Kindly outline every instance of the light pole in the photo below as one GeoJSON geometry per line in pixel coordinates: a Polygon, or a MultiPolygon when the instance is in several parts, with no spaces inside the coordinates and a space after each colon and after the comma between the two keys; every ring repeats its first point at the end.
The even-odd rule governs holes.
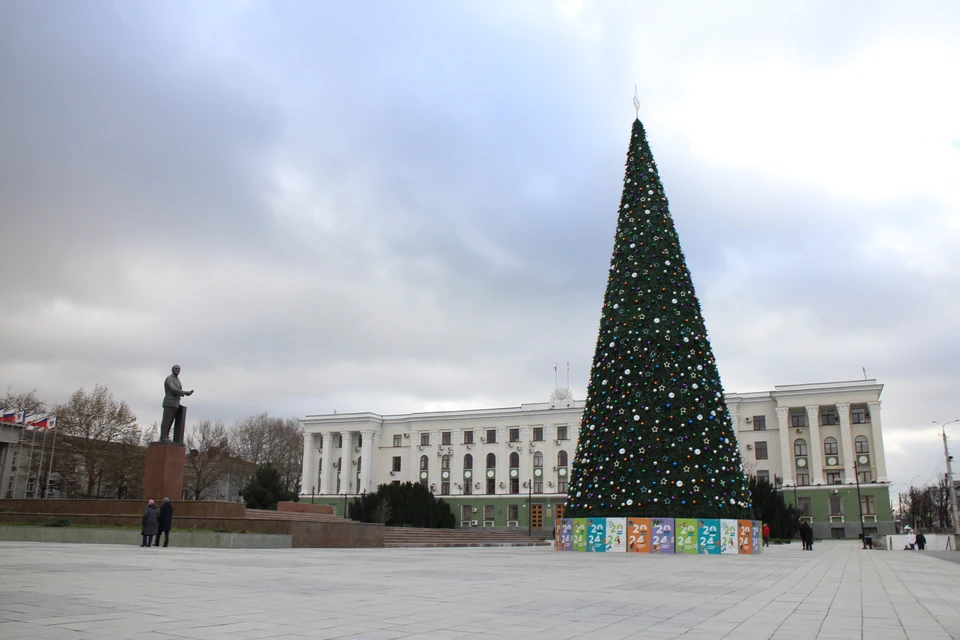
{"type": "Polygon", "coordinates": [[[854,467],[858,500],[858,511],[860,520],[861,530],[860,537],[862,541],[863,549],[867,549],[867,542],[864,530],[864,523],[862,507],[862,500],[860,491],[859,472],[858,473],[854,467]]]}
{"type": "Polygon", "coordinates": [[[902,531],[904,520],[902,510],[902,492],[899,490],[901,489],[909,484],[911,487],[914,480],[921,476],[918,474],[911,478],[909,482],[901,484],[898,490],[898,509],[901,523],[900,527],[902,531]]]}
{"type": "Polygon", "coordinates": [[[958,519],[958,515],[956,491],[954,486],[951,462],[952,458],[949,453],[945,428],[946,425],[960,422],[960,418],[947,422],[932,421],[941,427],[946,465],[948,488],[948,492],[950,503],[953,529],[954,533],[960,532],[960,519],[958,519]]]}

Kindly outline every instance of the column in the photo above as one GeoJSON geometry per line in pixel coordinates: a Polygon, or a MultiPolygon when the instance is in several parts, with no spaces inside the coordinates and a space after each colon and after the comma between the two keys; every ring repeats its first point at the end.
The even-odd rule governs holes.
{"type": "Polygon", "coordinates": [[[872,436],[872,442],[871,455],[875,465],[878,482],[888,482],[882,433],[881,414],[881,403],[878,401],[867,403],[868,409],[870,413],[872,436]]]}
{"type": "Polygon", "coordinates": [[[844,480],[845,484],[855,484],[856,480],[855,454],[852,442],[852,429],[850,419],[850,403],[838,403],[836,406],[840,421],[841,443],[841,457],[844,467],[844,480]]]}
{"type": "Polygon", "coordinates": [[[822,457],[823,445],[819,430],[819,405],[809,405],[805,407],[808,418],[810,437],[811,441],[808,446],[811,470],[811,485],[824,485],[823,476],[822,457]]]}
{"type": "Polygon", "coordinates": [[[420,432],[411,429],[409,441],[410,443],[408,468],[406,474],[407,481],[414,483],[420,483],[420,457],[426,452],[420,450],[420,432]]]}
{"type": "Polygon", "coordinates": [[[351,479],[354,474],[352,462],[352,449],[353,431],[341,431],[342,439],[340,477],[340,494],[348,494],[352,493],[352,484],[351,479]]]}
{"type": "Polygon", "coordinates": [[[315,433],[304,431],[303,436],[304,441],[302,475],[300,495],[312,494],[316,489],[319,457],[315,445],[315,433]]]}
{"type": "Polygon", "coordinates": [[[780,441],[783,487],[795,486],[794,462],[792,451],[792,441],[789,423],[789,407],[777,407],[776,412],[778,420],[778,428],[780,441]]]}
{"type": "MultiPolygon", "coordinates": [[[[508,448],[509,430],[503,427],[497,427],[497,464],[495,478],[495,494],[499,495],[508,493],[509,488],[509,455],[512,449],[508,448]],[[500,487],[501,483],[503,483],[504,487],[500,487]]],[[[521,449],[521,458],[525,449],[521,449]]]]}
{"type": "Polygon", "coordinates": [[[335,460],[334,449],[334,432],[324,432],[322,435],[322,459],[321,472],[320,493],[328,495],[336,493],[336,489],[335,476],[333,472],[335,460]]]}
{"type": "Polygon", "coordinates": [[[375,434],[375,430],[362,430],[361,473],[361,483],[358,492],[373,492],[371,485],[373,459],[373,441],[375,434]]]}
{"type": "MultiPolygon", "coordinates": [[[[463,493],[463,455],[468,452],[462,447],[462,429],[453,429],[451,434],[452,440],[452,449],[450,469],[450,475],[451,495],[457,495],[463,493]]],[[[461,514],[455,513],[459,521],[461,514]]]]}

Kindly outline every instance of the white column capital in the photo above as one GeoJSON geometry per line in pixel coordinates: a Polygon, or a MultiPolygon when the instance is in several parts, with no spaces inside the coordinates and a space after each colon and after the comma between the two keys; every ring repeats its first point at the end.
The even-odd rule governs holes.
{"type": "Polygon", "coordinates": [[[850,407],[850,403],[837,403],[836,406],[838,414],[842,415],[845,414],[850,415],[848,414],[850,407]]]}
{"type": "Polygon", "coordinates": [[[789,407],[777,407],[775,410],[779,420],[785,420],[789,415],[789,407]]]}
{"type": "Polygon", "coordinates": [[[739,424],[739,413],[732,412],[728,415],[730,415],[732,426],[735,432],[738,428],[739,424]]]}
{"type": "Polygon", "coordinates": [[[814,416],[818,418],[817,425],[819,425],[819,405],[806,405],[805,408],[808,416],[814,416]]]}
{"type": "Polygon", "coordinates": [[[783,486],[787,487],[795,485],[794,465],[794,461],[792,453],[791,442],[788,420],[788,415],[789,409],[785,407],[777,407],[776,412],[778,420],[778,429],[780,441],[781,455],[781,470],[783,481],[783,486]]]}
{"type": "Polygon", "coordinates": [[[866,403],[871,413],[878,412],[881,410],[881,401],[871,401],[866,403]]]}

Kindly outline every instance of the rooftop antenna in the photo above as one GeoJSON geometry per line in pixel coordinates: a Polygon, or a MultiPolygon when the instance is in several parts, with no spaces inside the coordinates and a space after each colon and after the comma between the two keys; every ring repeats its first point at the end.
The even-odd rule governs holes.
{"type": "Polygon", "coordinates": [[[633,99],[633,106],[634,104],[637,119],[639,119],[639,110],[640,104],[638,96],[638,91],[636,83],[635,85],[635,91],[633,99]]]}
{"type": "Polygon", "coordinates": [[[558,379],[558,374],[557,363],[555,362],[554,370],[555,374],[555,388],[559,388],[558,379]]]}

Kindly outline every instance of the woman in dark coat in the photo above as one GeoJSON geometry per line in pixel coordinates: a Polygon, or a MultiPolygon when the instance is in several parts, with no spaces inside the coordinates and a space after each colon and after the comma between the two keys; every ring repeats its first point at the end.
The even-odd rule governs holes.
{"type": "Polygon", "coordinates": [[[158,529],[156,537],[155,546],[159,547],[160,543],[161,533],[164,534],[164,542],[163,546],[167,548],[169,541],[169,534],[172,527],[173,508],[168,497],[165,497],[159,510],[158,519],[158,529]]]}
{"type": "Polygon", "coordinates": [[[157,534],[158,524],[158,512],[154,500],[150,499],[145,510],[142,520],[142,542],[141,547],[151,547],[153,536],[157,534]]]}
{"type": "Polygon", "coordinates": [[[918,531],[916,535],[916,543],[918,550],[923,551],[925,548],[926,543],[926,539],[922,532],[918,531]]]}

